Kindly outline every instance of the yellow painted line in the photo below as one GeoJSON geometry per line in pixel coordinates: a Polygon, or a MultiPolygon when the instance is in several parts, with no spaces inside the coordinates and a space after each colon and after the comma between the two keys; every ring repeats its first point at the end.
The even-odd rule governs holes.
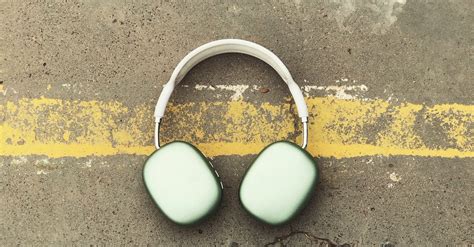
{"type": "MultiPolygon", "coordinates": [[[[378,155],[386,156],[395,155],[429,156],[434,157],[474,157],[474,105],[444,104],[429,106],[407,103],[397,104],[379,100],[342,100],[330,97],[307,99],[311,116],[309,150],[314,156],[343,158],[378,155]]],[[[8,101],[0,107],[0,156],[45,155],[49,157],[75,157],[129,154],[147,155],[153,151],[152,140],[153,127],[152,104],[129,107],[119,102],[87,101],[70,101],[57,99],[42,98],[8,101]]],[[[162,130],[163,143],[176,139],[189,141],[196,145],[207,156],[256,154],[266,145],[276,140],[295,140],[299,143],[301,129],[292,103],[276,104],[256,104],[244,101],[233,101],[229,102],[198,102],[183,104],[170,104],[162,130]]]]}

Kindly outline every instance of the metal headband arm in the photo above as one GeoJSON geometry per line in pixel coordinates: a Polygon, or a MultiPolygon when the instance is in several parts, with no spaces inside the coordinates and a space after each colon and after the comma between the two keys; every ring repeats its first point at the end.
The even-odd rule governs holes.
{"type": "Polygon", "coordinates": [[[273,53],[264,47],[252,42],[238,39],[224,39],[211,42],[203,45],[190,52],[176,67],[169,81],[165,84],[155,108],[155,145],[158,150],[160,147],[159,138],[160,124],[166,108],[167,103],[175,87],[194,66],[200,62],[208,58],[219,54],[228,53],[240,53],[253,56],[265,62],[275,69],[288,86],[296,104],[299,116],[302,120],[303,126],[303,142],[302,147],[306,148],[308,141],[308,110],[302,93],[300,88],[294,81],[289,71],[280,59],[273,53]]]}

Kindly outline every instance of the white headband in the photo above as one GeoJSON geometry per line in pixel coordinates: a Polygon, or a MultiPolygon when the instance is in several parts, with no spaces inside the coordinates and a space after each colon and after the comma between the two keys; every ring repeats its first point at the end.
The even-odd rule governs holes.
{"type": "MultiPolygon", "coordinates": [[[[213,41],[196,48],[184,57],[177,66],[173,72],[169,81],[165,85],[161,93],[158,101],[156,105],[154,114],[158,127],[161,119],[164,115],[167,103],[175,87],[194,66],[206,59],[213,56],[225,53],[240,53],[249,55],[257,58],[265,62],[273,68],[281,77],[287,85],[293,97],[298,110],[298,114],[305,126],[304,132],[304,140],[303,147],[306,147],[307,137],[307,126],[308,110],[302,93],[299,87],[293,79],[288,69],[276,55],[264,47],[255,43],[238,39],[223,39],[221,40],[213,41]]],[[[159,149],[159,140],[156,140],[157,131],[155,127],[155,144],[159,149]]]]}

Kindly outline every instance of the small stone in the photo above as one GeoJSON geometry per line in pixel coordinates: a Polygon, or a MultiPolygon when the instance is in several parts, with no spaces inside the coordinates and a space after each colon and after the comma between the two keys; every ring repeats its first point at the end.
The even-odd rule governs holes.
{"type": "Polygon", "coordinates": [[[261,93],[268,93],[270,90],[271,89],[265,88],[260,88],[259,91],[261,93]]]}
{"type": "Polygon", "coordinates": [[[229,247],[237,247],[240,245],[236,242],[231,242],[229,245],[229,247]]]}
{"type": "Polygon", "coordinates": [[[395,247],[395,244],[392,243],[388,241],[384,242],[381,244],[381,247],[395,247]]]}

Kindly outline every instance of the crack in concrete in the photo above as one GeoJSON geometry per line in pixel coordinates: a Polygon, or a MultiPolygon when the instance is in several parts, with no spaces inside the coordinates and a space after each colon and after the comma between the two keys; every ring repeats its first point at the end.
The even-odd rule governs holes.
{"type": "Polygon", "coordinates": [[[293,231],[289,233],[290,234],[275,237],[274,241],[269,243],[265,244],[265,246],[274,246],[278,244],[280,244],[280,246],[288,246],[283,241],[288,240],[293,237],[301,234],[305,236],[305,237],[313,242],[317,243],[319,246],[338,247],[348,247],[354,246],[356,245],[347,243],[341,244],[339,244],[329,239],[325,238],[318,237],[314,235],[309,232],[303,231],[293,231]]]}

